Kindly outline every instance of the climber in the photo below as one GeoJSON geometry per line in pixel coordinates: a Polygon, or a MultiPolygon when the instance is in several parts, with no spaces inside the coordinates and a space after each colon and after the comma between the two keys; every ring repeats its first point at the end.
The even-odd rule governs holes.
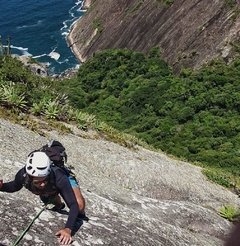
{"type": "Polygon", "coordinates": [[[51,203],[56,206],[52,210],[59,211],[65,207],[64,202],[63,204],[59,195],[61,195],[65,202],[69,208],[69,215],[66,223],[64,228],[58,231],[55,235],[59,237],[59,242],[64,245],[70,244],[72,241],[72,236],[73,230],[75,223],[78,219],[83,220],[89,220],[85,215],[85,200],[81,192],[77,182],[75,178],[67,173],[62,169],[58,167],[52,165],[50,158],[43,152],[33,152],[28,156],[26,164],[23,168],[18,171],[13,181],[5,183],[0,179],[0,191],[5,192],[10,192],[10,193],[18,191],[24,186],[26,188],[34,194],[39,195],[41,200],[46,204],[51,203]]]}

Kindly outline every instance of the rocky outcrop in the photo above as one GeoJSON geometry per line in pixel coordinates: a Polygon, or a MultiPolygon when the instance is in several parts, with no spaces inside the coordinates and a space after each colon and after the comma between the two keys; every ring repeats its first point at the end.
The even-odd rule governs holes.
{"type": "Polygon", "coordinates": [[[43,77],[47,77],[48,76],[47,65],[46,65],[42,63],[38,63],[29,56],[24,55],[20,56],[17,56],[13,55],[13,57],[15,57],[22,62],[24,66],[28,68],[33,74],[43,77]]]}
{"type": "Polygon", "coordinates": [[[93,55],[97,51],[109,48],[127,48],[133,50],[146,52],[152,47],[161,47],[163,58],[178,70],[183,67],[190,67],[197,68],[208,61],[216,57],[222,57],[227,61],[231,60],[239,43],[240,33],[239,2],[234,0],[229,1],[221,0],[212,1],[206,0],[175,0],[172,5],[167,5],[163,3],[168,1],[150,0],[128,0],[112,1],[104,0],[98,1],[96,0],[91,2],[91,7],[87,12],[73,27],[68,39],[69,43],[77,57],[82,61],[84,61],[93,55]]]}
{"type": "MultiPolygon", "coordinates": [[[[27,154],[34,149],[44,144],[50,139],[54,138],[60,140],[66,147],[69,158],[68,163],[73,166],[87,203],[86,212],[90,219],[89,222],[85,222],[75,234],[73,245],[127,245],[198,246],[221,246],[230,231],[231,225],[228,221],[218,216],[217,209],[225,204],[240,205],[239,198],[229,191],[208,181],[203,175],[200,168],[181,161],[171,159],[162,153],[154,152],[138,147],[134,151],[102,139],[91,139],[85,134],[83,139],[80,133],[75,130],[72,134],[62,135],[54,131],[49,132],[45,131],[46,137],[41,136],[23,127],[0,119],[0,163],[1,177],[6,181],[13,179],[16,172],[24,165],[27,154]]],[[[7,246],[12,244],[41,208],[41,204],[38,197],[23,189],[16,193],[9,194],[0,192],[0,214],[1,218],[0,229],[0,243],[7,246]]],[[[67,218],[67,210],[62,214],[47,210],[42,213],[22,240],[20,245],[58,245],[57,239],[54,235],[57,230],[63,226],[67,218]]]]}

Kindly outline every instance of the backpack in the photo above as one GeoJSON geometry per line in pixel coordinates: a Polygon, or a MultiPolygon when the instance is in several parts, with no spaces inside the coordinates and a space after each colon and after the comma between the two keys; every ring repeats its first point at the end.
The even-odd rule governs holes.
{"type": "Polygon", "coordinates": [[[39,149],[32,152],[41,151],[47,154],[47,155],[53,163],[54,165],[58,167],[63,168],[65,163],[67,163],[67,155],[65,149],[65,148],[60,142],[55,140],[51,140],[49,143],[43,146],[39,149]]]}
{"type": "MultiPolygon", "coordinates": [[[[33,152],[40,151],[46,153],[52,162],[52,169],[53,171],[57,169],[57,168],[61,168],[68,176],[70,175],[75,178],[75,176],[76,176],[72,170],[75,168],[71,166],[66,166],[67,160],[67,156],[64,145],[63,144],[56,140],[50,140],[49,143],[43,146],[39,149],[33,151],[33,152]]],[[[32,153],[31,151],[30,155],[32,153]]]]}

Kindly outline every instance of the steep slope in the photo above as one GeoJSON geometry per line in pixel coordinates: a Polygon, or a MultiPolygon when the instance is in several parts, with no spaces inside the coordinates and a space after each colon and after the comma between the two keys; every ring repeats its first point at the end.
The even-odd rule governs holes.
{"type": "Polygon", "coordinates": [[[223,0],[210,1],[206,0],[175,0],[171,6],[162,3],[167,1],[151,0],[116,0],[110,1],[106,0],[96,1],[93,0],[90,8],[87,12],[74,26],[69,36],[69,43],[76,55],[80,60],[84,61],[93,55],[96,51],[108,48],[126,48],[134,50],[146,52],[152,47],[156,46],[161,47],[163,57],[177,70],[182,67],[192,67],[196,68],[215,57],[222,56],[228,61],[234,54],[234,48],[239,42],[239,32],[240,26],[239,9],[239,3],[234,0],[227,1],[223,0]]]}
{"type": "MultiPolygon", "coordinates": [[[[238,197],[225,189],[208,181],[201,173],[201,169],[184,162],[171,159],[163,154],[146,150],[139,147],[135,150],[131,150],[110,142],[99,139],[81,138],[78,131],[74,134],[60,135],[56,131],[46,132],[47,138],[29,130],[4,120],[0,120],[0,163],[1,177],[6,181],[13,179],[16,171],[24,165],[27,154],[33,149],[39,147],[49,139],[54,138],[63,142],[69,155],[69,164],[74,167],[87,203],[87,213],[90,218],[89,223],[85,222],[75,235],[73,245],[162,245],[166,246],[177,245],[217,245],[223,245],[223,240],[227,235],[231,227],[230,223],[217,214],[216,209],[227,203],[239,205],[238,197]]],[[[38,197],[23,189],[17,193],[9,194],[0,192],[0,212],[1,216],[0,231],[0,244],[11,245],[41,207],[38,197]]],[[[54,232],[66,222],[66,214],[60,214],[49,211],[44,211],[27,234],[22,240],[21,245],[58,245],[54,232]]]]}

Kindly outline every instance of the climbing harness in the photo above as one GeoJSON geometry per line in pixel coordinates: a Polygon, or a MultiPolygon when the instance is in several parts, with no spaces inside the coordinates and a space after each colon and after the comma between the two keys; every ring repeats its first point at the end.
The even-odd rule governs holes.
{"type": "Polygon", "coordinates": [[[22,233],[17,239],[13,245],[11,246],[15,246],[18,245],[20,241],[21,241],[24,236],[28,231],[32,225],[35,221],[40,215],[47,207],[49,204],[48,204],[44,205],[44,206],[32,220],[26,228],[22,233]]]}

